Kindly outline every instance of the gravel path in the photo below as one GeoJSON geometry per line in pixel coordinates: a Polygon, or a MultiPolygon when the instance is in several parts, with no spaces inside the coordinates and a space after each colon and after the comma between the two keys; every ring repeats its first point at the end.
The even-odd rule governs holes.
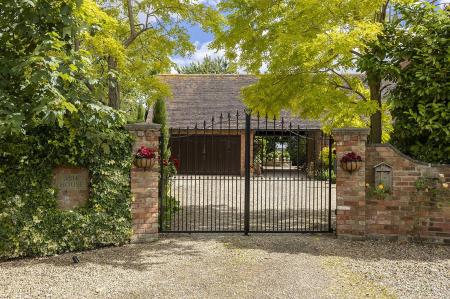
{"type": "Polygon", "coordinates": [[[275,235],[217,235],[169,236],[149,244],[136,244],[79,253],[80,264],[72,264],[72,254],[66,254],[55,257],[17,260],[0,263],[0,298],[217,298],[439,298],[450,298],[450,247],[425,246],[399,243],[348,241],[335,239],[329,235],[275,235]]]}

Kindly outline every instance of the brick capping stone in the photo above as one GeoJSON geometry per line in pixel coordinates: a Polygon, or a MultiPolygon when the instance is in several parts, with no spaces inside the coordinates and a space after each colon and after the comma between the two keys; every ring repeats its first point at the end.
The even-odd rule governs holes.
{"type": "MultiPolygon", "coordinates": [[[[139,242],[152,241],[158,237],[158,230],[159,200],[158,193],[160,164],[158,158],[152,169],[142,169],[138,168],[133,165],[130,176],[133,201],[131,206],[133,234],[131,240],[133,242],[139,242]]],[[[160,125],[151,123],[137,123],[133,124],[128,124],[124,127],[134,136],[133,154],[143,145],[149,147],[159,149],[160,125]]]]}
{"type": "Polygon", "coordinates": [[[332,135],[336,142],[336,158],[338,162],[346,152],[353,151],[362,157],[363,162],[360,170],[353,173],[347,173],[338,166],[336,184],[337,209],[336,214],[336,233],[338,237],[364,239],[408,240],[446,244],[450,244],[450,189],[442,187],[444,182],[450,183],[450,165],[434,164],[417,161],[402,153],[390,144],[367,144],[368,129],[347,128],[333,130],[332,135]],[[375,166],[381,163],[391,165],[392,190],[383,197],[374,196],[368,191],[375,187],[375,166]],[[416,182],[420,179],[432,179],[436,183],[434,192],[416,189],[416,182]]]}
{"type": "Polygon", "coordinates": [[[372,144],[368,144],[368,146],[373,147],[387,147],[391,149],[396,153],[402,157],[414,163],[427,166],[430,167],[439,167],[446,166],[450,167],[450,164],[445,164],[429,163],[417,160],[403,153],[397,148],[391,144],[389,143],[382,144],[380,143],[376,143],[372,144]]]}
{"type": "Polygon", "coordinates": [[[368,128],[336,128],[332,130],[332,135],[336,135],[341,134],[339,135],[346,134],[353,134],[364,135],[368,135],[370,131],[370,129],[368,128]]]}
{"type": "Polygon", "coordinates": [[[154,130],[160,130],[161,125],[153,123],[141,122],[142,123],[137,123],[129,124],[125,125],[125,128],[129,131],[135,131],[154,130]]]}

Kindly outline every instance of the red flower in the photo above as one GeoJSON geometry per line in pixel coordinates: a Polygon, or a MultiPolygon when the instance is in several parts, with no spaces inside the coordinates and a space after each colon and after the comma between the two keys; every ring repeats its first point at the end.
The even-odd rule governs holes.
{"type": "Polygon", "coordinates": [[[175,156],[171,156],[170,159],[171,163],[173,163],[173,164],[178,171],[180,163],[180,162],[175,156]]]}
{"type": "Polygon", "coordinates": [[[141,148],[139,148],[136,154],[136,157],[139,158],[153,159],[156,158],[156,154],[157,150],[155,149],[149,148],[145,146],[141,146],[141,148]]]}
{"type": "Polygon", "coordinates": [[[346,154],[341,158],[341,162],[349,162],[362,161],[362,160],[361,156],[357,155],[353,152],[350,152],[346,154]]]}

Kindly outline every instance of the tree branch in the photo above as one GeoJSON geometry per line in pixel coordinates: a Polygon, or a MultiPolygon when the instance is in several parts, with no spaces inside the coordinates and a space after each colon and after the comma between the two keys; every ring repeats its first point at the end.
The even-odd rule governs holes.
{"type": "Polygon", "coordinates": [[[93,93],[94,92],[94,88],[88,81],[84,81],[85,86],[89,89],[89,91],[93,93]]]}
{"type": "Polygon", "coordinates": [[[354,50],[351,50],[350,52],[355,55],[359,57],[362,57],[362,54],[354,50]]]}
{"type": "Polygon", "coordinates": [[[127,2],[128,6],[128,17],[130,29],[130,36],[134,36],[136,33],[135,34],[134,17],[132,4],[132,0],[128,0],[127,2]]]}
{"type": "Polygon", "coordinates": [[[385,23],[386,19],[387,9],[389,5],[390,0],[387,0],[383,6],[382,5],[381,10],[378,17],[380,18],[376,21],[379,21],[381,23],[385,23]]]}
{"type": "Polygon", "coordinates": [[[140,35],[146,31],[152,28],[153,27],[144,27],[144,28],[140,30],[133,35],[131,35],[123,42],[123,46],[126,48],[140,35]]]}
{"type": "Polygon", "coordinates": [[[367,101],[367,99],[364,94],[363,94],[357,90],[354,89],[351,85],[347,78],[341,74],[332,69],[329,70],[332,72],[343,80],[347,85],[347,86],[336,84],[338,83],[335,83],[336,87],[352,91],[358,95],[364,100],[367,101]]]}
{"type": "Polygon", "coordinates": [[[380,89],[380,93],[382,93],[384,89],[385,89],[393,85],[394,84],[390,83],[385,85],[380,89]]]}
{"type": "Polygon", "coordinates": [[[355,90],[350,87],[342,85],[340,85],[336,83],[334,83],[336,88],[339,88],[347,90],[354,92],[358,95],[364,100],[367,101],[366,97],[361,93],[355,90]]]}

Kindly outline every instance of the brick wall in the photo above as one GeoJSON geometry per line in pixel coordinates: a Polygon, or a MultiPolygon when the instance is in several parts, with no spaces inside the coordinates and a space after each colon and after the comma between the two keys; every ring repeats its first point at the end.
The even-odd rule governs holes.
{"type": "Polygon", "coordinates": [[[392,166],[392,192],[384,198],[378,198],[367,191],[366,200],[366,235],[373,238],[383,237],[393,239],[419,239],[430,242],[450,243],[450,191],[442,187],[441,183],[450,181],[450,165],[432,165],[414,160],[403,154],[389,144],[381,144],[377,145],[368,145],[366,149],[366,183],[373,189],[374,179],[374,166],[382,162],[392,166]],[[436,190],[417,190],[416,183],[420,178],[436,179],[436,190]],[[443,174],[443,178],[438,175],[443,174]]]}
{"type": "MultiPolygon", "coordinates": [[[[131,190],[134,200],[131,207],[132,211],[132,225],[133,231],[132,242],[148,241],[156,238],[158,233],[158,192],[159,174],[160,168],[157,160],[151,169],[141,169],[134,166],[131,171],[131,190]]],[[[127,125],[127,129],[135,138],[135,142],[133,145],[133,154],[143,145],[152,148],[159,148],[160,125],[145,123],[127,125]]]]}
{"type": "Polygon", "coordinates": [[[400,152],[389,144],[366,145],[368,129],[347,128],[334,130],[333,134],[336,144],[337,161],[339,161],[345,153],[353,151],[362,157],[363,162],[360,169],[352,173],[347,172],[338,166],[336,183],[337,201],[336,232],[339,237],[403,239],[450,244],[450,190],[443,184],[450,181],[450,165],[433,165],[413,160],[400,152]],[[392,188],[389,193],[380,196],[371,192],[375,186],[375,166],[383,162],[392,167],[392,188]],[[433,187],[419,190],[416,187],[416,181],[425,179],[433,182],[433,187]]]}

